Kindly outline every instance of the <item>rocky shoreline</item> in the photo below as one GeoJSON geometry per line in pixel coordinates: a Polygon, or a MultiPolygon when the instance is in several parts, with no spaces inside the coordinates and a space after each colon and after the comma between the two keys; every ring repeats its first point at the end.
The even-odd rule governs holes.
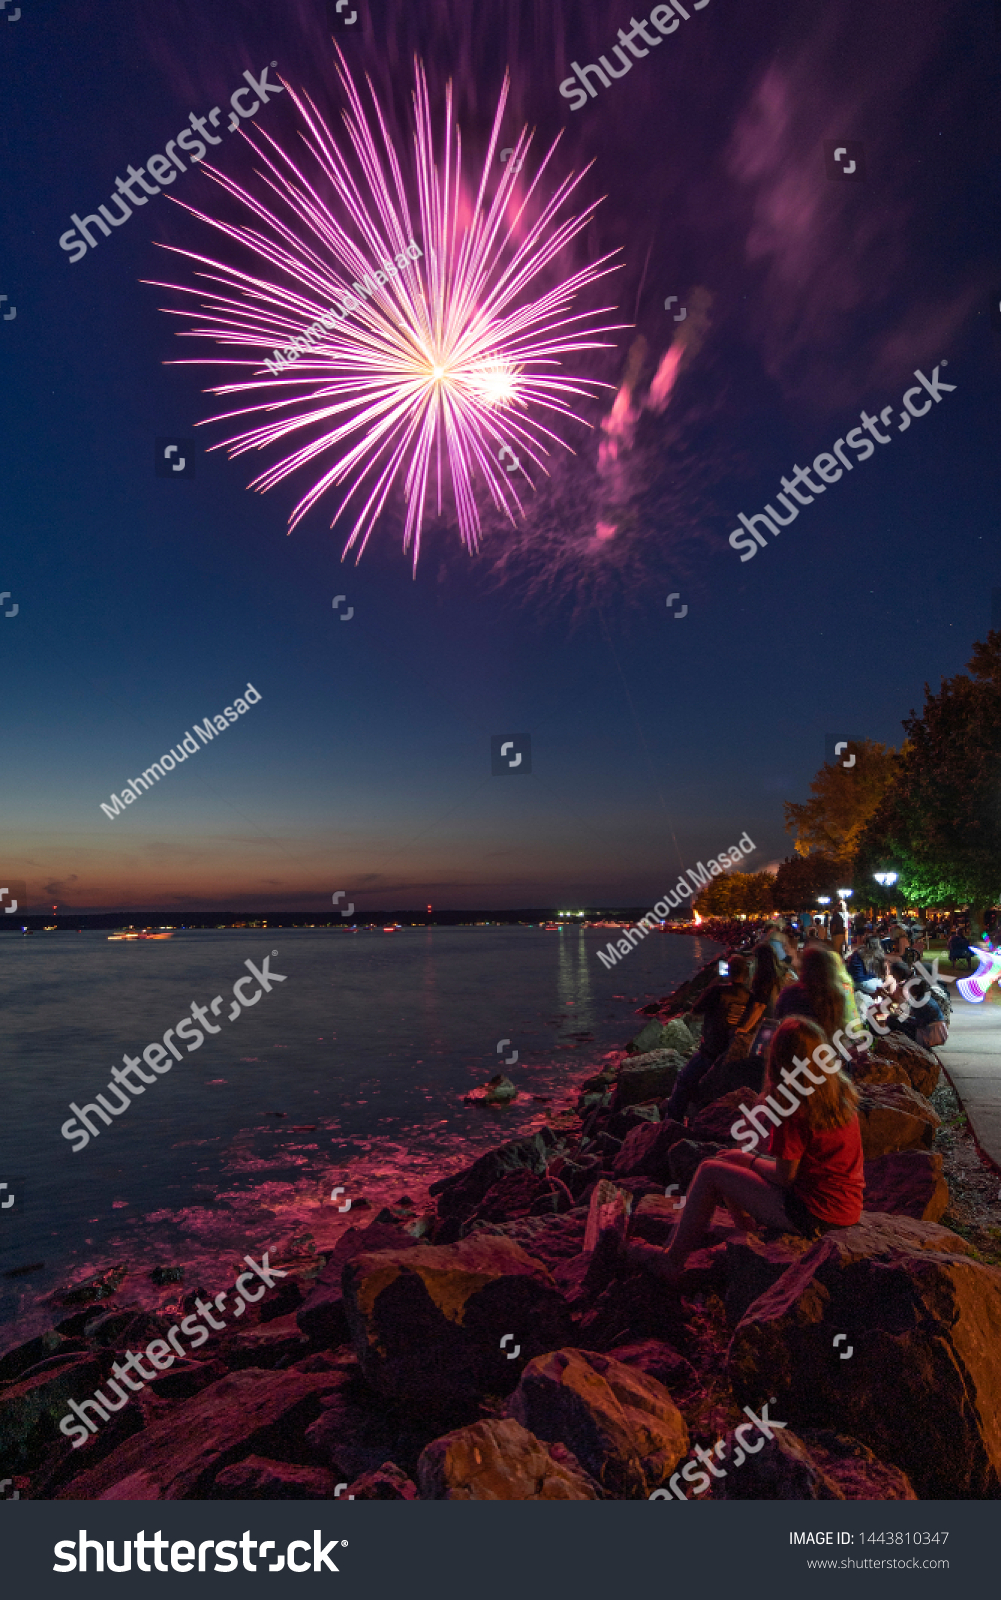
{"type": "MultiPolygon", "coordinates": [[[[649,1019],[630,1045],[580,1086],[576,1101],[529,1135],[507,1141],[431,1187],[432,1204],[421,1212],[405,1196],[317,1256],[302,1236],[271,1255],[283,1278],[193,1355],[177,1355],[75,1450],[57,1429],[69,1406],[106,1387],[114,1363],[166,1337],[168,1318],[124,1301],[122,1269],[113,1267],[71,1290],[70,1315],[0,1360],[0,1457],[23,1499],[686,1499],[992,1499],[1001,1497],[1000,1376],[1001,1272],[941,1221],[950,1203],[932,1098],[941,1077],[937,1057],[899,1035],[877,1040],[858,1074],[867,1195],[861,1222],[816,1241],[766,1230],[745,1234],[721,1211],[678,1291],[621,1262],[624,1236],[664,1243],[699,1160],[728,1144],[740,1089],[706,1106],[686,1128],[666,1118],[667,1096],[698,1035],[679,1014],[716,975],[715,960],[664,1001],[642,1008],[649,1019]]],[[[183,1289],[183,1269],[163,1268],[177,1284],[176,1314],[193,1316],[206,1288],[183,1289]]]]}

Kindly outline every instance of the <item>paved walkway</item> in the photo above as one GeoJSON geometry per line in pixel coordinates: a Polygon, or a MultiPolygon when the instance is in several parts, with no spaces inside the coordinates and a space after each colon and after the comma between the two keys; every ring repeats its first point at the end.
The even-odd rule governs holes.
{"type": "Polygon", "coordinates": [[[1001,1168],[1001,1006],[994,1003],[969,1004],[953,989],[953,1011],[948,1042],[936,1051],[946,1069],[966,1112],[981,1149],[1001,1168]]]}

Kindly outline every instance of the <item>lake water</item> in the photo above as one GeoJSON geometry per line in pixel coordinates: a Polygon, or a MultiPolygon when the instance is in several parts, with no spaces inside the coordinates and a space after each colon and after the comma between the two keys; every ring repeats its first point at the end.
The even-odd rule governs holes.
{"type": "Polygon", "coordinates": [[[160,1306],[178,1290],[157,1290],[148,1275],[157,1263],[184,1263],[186,1284],[223,1288],[243,1253],[272,1249],[306,1229],[327,1249],[341,1230],[405,1193],[420,1204],[433,1180],[466,1164],[485,1149],[539,1125],[574,1097],[579,1080],[639,1030],[636,1008],[669,992],[716,953],[710,941],[655,932],[618,967],[607,971],[596,959],[612,931],[492,926],[382,930],[191,930],[165,941],[109,942],[104,932],[64,932],[0,938],[4,1113],[0,1174],[17,1203],[0,1214],[0,1352],[65,1316],[47,1297],[114,1261],[130,1267],[120,1297],[160,1306]],[[60,1134],[71,1101],[92,1103],[126,1053],[135,1057],[189,1011],[221,994],[220,1031],[149,1086],[125,1111],[79,1152],[60,1134]],[[287,979],[229,1023],[233,982],[274,950],[270,965],[287,979]],[[521,1091],[513,1106],[494,1111],[463,1105],[463,1096],[502,1069],[521,1091]],[[329,1199],[335,1185],[345,1186],[336,1206],[329,1199]],[[351,1197],[353,1214],[337,1210],[351,1197]]]}

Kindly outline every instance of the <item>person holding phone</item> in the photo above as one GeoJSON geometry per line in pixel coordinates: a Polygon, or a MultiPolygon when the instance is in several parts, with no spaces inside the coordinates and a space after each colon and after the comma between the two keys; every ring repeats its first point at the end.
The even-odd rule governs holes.
{"type": "Polygon", "coordinates": [[[727,975],[718,977],[692,1008],[692,1013],[705,1017],[701,1045],[679,1072],[668,1106],[668,1117],[683,1122],[690,1099],[701,1079],[728,1046],[734,1029],[744,1015],[750,996],[750,964],[745,956],[734,954],[729,957],[727,975]]]}

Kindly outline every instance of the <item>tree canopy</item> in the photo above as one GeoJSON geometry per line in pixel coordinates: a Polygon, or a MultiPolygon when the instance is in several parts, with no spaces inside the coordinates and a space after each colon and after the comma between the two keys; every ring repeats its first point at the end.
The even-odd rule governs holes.
{"type": "Polygon", "coordinates": [[[722,916],[771,914],[773,908],[772,889],[775,880],[773,874],[763,871],[756,873],[730,872],[716,878],[704,888],[693,903],[696,910],[703,916],[722,916]]]}
{"type": "Polygon", "coordinates": [[[913,905],[968,905],[978,910],[1001,899],[1001,632],[991,631],[984,643],[975,643],[968,673],[943,681],[938,694],[925,685],[925,705],[920,715],[913,712],[903,724],[907,737],[892,786],[887,790],[858,843],[858,868],[865,871],[877,860],[900,871],[900,895],[913,905]]]}
{"type": "Polygon", "coordinates": [[[838,859],[827,852],[815,852],[809,855],[793,855],[782,862],[773,881],[773,897],[775,908],[782,910],[804,910],[815,905],[819,895],[827,895],[834,899],[837,887],[846,887],[850,884],[852,871],[851,862],[838,859]]]}
{"type": "Polygon", "coordinates": [[[825,763],[810,784],[811,798],[803,803],[785,802],[786,830],[795,835],[794,849],[801,857],[817,852],[842,860],[853,857],[867,825],[877,810],[886,792],[896,778],[900,758],[895,750],[876,741],[865,739],[856,747],[854,765],[847,769],[840,763],[825,763]]]}

